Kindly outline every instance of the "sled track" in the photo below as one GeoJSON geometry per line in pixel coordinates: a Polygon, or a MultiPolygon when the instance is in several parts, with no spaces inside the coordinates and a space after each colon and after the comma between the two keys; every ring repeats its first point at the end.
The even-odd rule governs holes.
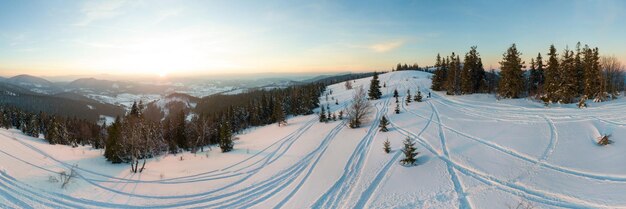
{"type": "Polygon", "coordinates": [[[342,205],[347,197],[352,193],[353,186],[357,182],[368,154],[370,145],[378,131],[377,130],[379,122],[378,119],[387,112],[387,108],[391,98],[387,98],[382,104],[382,108],[378,110],[366,135],[358,144],[350,157],[345,167],[342,176],[336,181],[334,185],[325,192],[311,207],[314,208],[336,208],[343,207],[342,205]]]}
{"type": "MultiPolygon", "coordinates": [[[[467,198],[465,194],[463,186],[461,182],[451,164],[447,164],[447,169],[454,187],[455,192],[456,192],[459,199],[459,208],[472,208],[471,204],[467,198]]],[[[446,143],[445,135],[441,120],[439,116],[439,113],[432,103],[428,102],[432,109],[437,119],[437,123],[439,126],[439,135],[441,143],[442,150],[445,158],[450,159],[450,157],[446,143]]],[[[420,137],[419,135],[416,137],[420,137]]]]}
{"type": "MultiPolygon", "coordinates": [[[[600,181],[607,181],[621,183],[626,183],[626,176],[622,175],[613,175],[599,174],[591,172],[580,171],[575,169],[564,167],[552,164],[546,161],[540,163],[540,159],[535,159],[527,155],[517,151],[477,137],[468,134],[457,130],[442,124],[442,128],[443,127],[448,130],[458,134],[466,138],[487,146],[495,150],[532,164],[536,164],[547,169],[573,176],[577,176],[600,181]]],[[[410,111],[409,112],[417,116],[422,118],[427,119],[426,117],[414,112],[410,111]]],[[[552,146],[556,147],[556,142],[554,142],[552,146]]],[[[554,129],[552,132],[556,133],[554,129]]]]}
{"type": "MultiPolygon", "coordinates": [[[[393,165],[397,162],[399,158],[402,154],[402,152],[398,150],[393,156],[378,173],[372,182],[367,188],[361,195],[357,203],[356,204],[355,208],[365,208],[369,202],[371,197],[376,191],[380,187],[380,183],[389,175],[389,171],[393,165]]],[[[418,134],[417,136],[421,136],[422,134],[430,125],[434,115],[434,111],[430,117],[426,124],[418,134]]]]}
{"type": "Polygon", "coordinates": [[[527,199],[540,203],[559,207],[572,208],[605,208],[626,207],[626,206],[609,206],[598,203],[590,202],[572,197],[561,195],[530,188],[520,184],[499,179],[491,175],[480,172],[457,163],[437,152],[435,148],[427,141],[413,133],[396,125],[392,120],[390,124],[400,132],[407,136],[414,137],[416,138],[418,143],[425,147],[429,152],[446,163],[452,166],[456,170],[467,176],[471,177],[487,185],[496,187],[500,190],[517,196],[521,196],[527,199]]]}

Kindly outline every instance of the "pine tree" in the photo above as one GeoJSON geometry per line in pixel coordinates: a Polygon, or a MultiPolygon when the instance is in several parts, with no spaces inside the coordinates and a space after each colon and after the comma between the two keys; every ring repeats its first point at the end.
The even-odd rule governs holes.
{"type": "Polygon", "coordinates": [[[386,139],[386,140],[383,144],[383,149],[385,153],[390,153],[391,149],[391,147],[390,143],[388,139],[386,139]]]}
{"type": "Polygon", "coordinates": [[[109,126],[107,132],[108,132],[107,137],[105,144],[105,151],[104,155],[106,159],[115,164],[124,162],[121,157],[122,147],[120,147],[121,134],[122,122],[120,116],[116,117],[116,118],[114,123],[109,126]]]}
{"type": "Polygon", "coordinates": [[[186,131],[186,115],[182,109],[177,116],[176,122],[175,133],[175,141],[178,148],[183,149],[185,150],[189,148],[188,138],[185,129],[186,131]]]}
{"type": "Polygon", "coordinates": [[[545,101],[548,102],[555,102],[558,100],[557,91],[559,90],[560,72],[559,74],[560,65],[559,61],[557,57],[559,55],[555,52],[557,51],[553,44],[549,49],[548,57],[549,55],[547,66],[544,72],[544,79],[545,79],[544,83],[545,101]]]}
{"type": "Polygon", "coordinates": [[[584,93],[584,71],[585,73],[584,66],[582,61],[582,57],[583,52],[581,50],[581,44],[579,41],[576,46],[576,50],[575,55],[574,62],[576,78],[575,79],[576,83],[577,95],[583,95],[584,93]]]}
{"type": "Polygon", "coordinates": [[[387,132],[388,130],[387,125],[388,127],[389,123],[388,119],[384,116],[382,116],[380,120],[380,122],[379,127],[381,132],[387,132]]]}
{"type": "Polygon", "coordinates": [[[445,85],[446,89],[446,93],[449,95],[456,95],[460,93],[460,89],[461,69],[461,64],[459,56],[454,54],[453,52],[451,58],[450,56],[450,61],[445,61],[448,63],[448,67],[446,81],[445,85]]]}
{"type": "Polygon", "coordinates": [[[381,98],[382,94],[380,90],[380,82],[378,79],[378,74],[379,73],[375,72],[371,81],[370,88],[368,92],[369,99],[372,100],[376,100],[381,98]]]}
{"type": "Polygon", "coordinates": [[[531,66],[529,82],[529,86],[530,94],[533,95],[541,95],[543,91],[544,80],[544,76],[543,61],[540,53],[539,53],[536,59],[531,59],[531,66]]]}
{"type": "Polygon", "coordinates": [[[280,128],[281,125],[286,125],[287,123],[287,122],[284,109],[281,102],[278,102],[278,104],[274,105],[274,110],[273,112],[274,118],[280,128]]]}
{"type": "Polygon", "coordinates": [[[32,137],[39,137],[40,131],[40,126],[39,121],[36,115],[32,114],[34,115],[31,115],[29,124],[27,132],[28,135],[32,137]]]}
{"type": "Polygon", "coordinates": [[[394,89],[393,96],[394,98],[398,98],[399,97],[399,93],[398,93],[397,89],[394,89]]]}
{"type": "Polygon", "coordinates": [[[570,50],[566,48],[563,54],[562,61],[559,69],[560,79],[559,90],[557,91],[558,101],[561,103],[571,103],[575,97],[577,97],[578,93],[578,89],[576,77],[576,68],[575,64],[574,53],[570,50]]]}
{"type": "Polygon", "coordinates": [[[520,57],[521,53],[517,51],[516,45],[514,43],[503,55],[503,59],[500,63],[501,67],[501,79],[499,83],[498,93],[501,97],[508,98],[517,98],[521,97],[524,89],[524,78],[522,68],[523,63],[520,57]]]}
{"type": "Polygon", "coordinates": [[[403,165],[407,165],[409,166],[414,165],[417,159],[416,160],[416,156],[420,153],[416,152],[415,144],[410,137],[407,137],[404,142],[404,147],[402,151],[405,156],[405,158],[400,161],[403,165]]]}
{"type": "Polygon", "coordinates": [[[343,120],[343,113],[344,115],[343,110],[340,110],[338,115],[338,119],[341,120],[343,120]]]}
{"type": "Polygon", "coordinates": [[[229,123],[225,123],[220,126],[219,139],[220,139],[219,144],[221,151],[225,153],[233,150],[234,144],[232,138],[232,132],[229,123]]]}
{"type": "Polygon", "coordinates": [[[447,75],[446,69],[442,60],[439,54],[437,54],[435,67],[435,71],[433,76],[432,79],[431,89],[436,91],[440,91],[444,89],[444,85],[446,80],[446,73],[447,75]]]}
{"type": "Polygon", "coordinates": [[[407,95],[405,101],[408,105],[411,101],[411,97],[412,99],[410,92],[410,90],[407,90],[407,95]]]}
{"type": "Polygon", "coordinates": [[[418,91],[414,99],[415,99],[416,102],[422,102],[422,98],[421,91],[418,91]]]}
{"type": "Polygon", "coordinates": [[[323,105],[321,108],[321,111],[319,115],[319,122],[325,122],[327,121],[325,108],[323,105]]]}
{"type": "Polygon", "coordinates": [[[584,66],[585,70],[584,75],[584,95],[589,98],[593,98],[596,101],[601,98],[601,79],[599,65],[599,59],[597,56],[597,49],[590,49],[586,44],[583,50],[583,58],[582,62],[584,66]]]}
{"type": "Polygon", "coordinates": [[[395,112],[397,114],[401,113],[400,112],[399,103],[396,103],[395,112]]]}

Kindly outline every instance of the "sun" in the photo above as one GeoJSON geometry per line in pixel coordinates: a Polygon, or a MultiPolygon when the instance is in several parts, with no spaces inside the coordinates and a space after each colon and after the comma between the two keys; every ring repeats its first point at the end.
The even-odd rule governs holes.
{"type": "Polygon", "coordinates": [[[159,73],[158,71],[158,76],[161,78],[165,78],[167,76],[167,72],[165,71],[160,71],[159,73]]]}

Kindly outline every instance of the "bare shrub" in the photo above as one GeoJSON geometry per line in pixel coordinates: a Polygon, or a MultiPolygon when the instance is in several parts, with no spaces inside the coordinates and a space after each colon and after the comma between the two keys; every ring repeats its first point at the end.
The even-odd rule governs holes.
{"type": "Polygon", "coordinates": [[[77,165],[75,165],[70,168],[69,172],[63,171],[59,172],[59,178],[62,184],[61,183],[61,188],[63,189],[67,188],[66,187],[76,176],[77,175],[76,170],[77,165]]]}
{"type": "Polygon", "coordinates": [[[363,87],[359,87],[359,88],[355,90],[353,97],[352,103],[348,109],[347,113],[349,121],[349,128],[356,128],[360,127],[363,122],[368,118],[372,111],[372,106],[368,99],[365,91],[363,87]]]}
{"type": "Polygon", "coordinates": [[[599,137],[598,138],[597,144],[601,146],[603,146],[608,145],[613,143],[613,141],[609,139],[612,136],[609,134],[607,135],[603,135],[599,137]]]}

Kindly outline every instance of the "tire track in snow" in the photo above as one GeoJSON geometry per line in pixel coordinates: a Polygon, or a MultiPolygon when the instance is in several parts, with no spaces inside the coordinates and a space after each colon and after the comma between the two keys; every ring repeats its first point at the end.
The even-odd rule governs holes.
{"type": "MultiPolygon", "coordinates": [[[[447,169],[454,186],[454,189],[459,199],[459,208],[472,208],[471,204],[467,198],[462,184],[451,164],[447,164],[447,169]]],[[[448,150],[445,137],[444,128],[442,127],[442,123],[440,119],[439,113],[435,106],[431,102],[427,102],[431,107],[437,119],[439,127],[439,136],[444,157],[450,159],[449,151],[448,150]]],[[[419,135],[416,137],[420,137],[419,135]]]]}
{"type": "MultiPolygon", "coordinates": [[[[495,150],[532,164],[536,164],[547,169],[551,170],[568,175],[582,177],[595,180],[602,181],[607,181],[621,183],[626,183],[626,176],[622,175],[608,175],[599,173],[595,173],[586,171],[581,171],[574,169],[560,166],[552,164],[546,161],[539,163],[539,160],[515,150],[503,146],[490,141],[485,140],[457,130],[442,124],[443,127],[448,130],[465,137],[466,138],[487,146],[495,150]]],[[[419,117],[427,119],[426,117],[414,112],[409,110],[409,112],[419,117]]],[[[438,123],[435,120],[434,123],[438,123]]]]}
{"type": "MultiPolygon", "coordinates": [[[[378,173],[370,185],[361,195],[355,207],[356,208],[365,208],[370,201],[371,196],[378,190],[382,181],[389,175],[389,171],[394,162],[397,162],[402,153],[403,152],[397,151],[394,155],[385,165],[378,173]]],[[[420,137],[426,129],[427,130],[432,121],[435,112],[432,112],[430,118],[427,123],[424,127],[418,134],[420,137]]]]}
{"type": "Polygon", "coordinates": [[[380,118],[382,114],[387,112],[387,108],[391,98],[388,98],[384,101],[378,104],[382,104],[382,108],[378,110],[366,135],[359,143],[351,155],[345,167],[342,176],[310,207],[315,208],[336,208],[341,207],[341,205],[347,196],[351,194],[353,187],[358,180],[362,168],[365,161],[366,156],[369,151],[369,147],[374,137],[377,133],[378,124],[379,124],[378,118],[380,118]]]}
{"type": "Polygon", "coordinates": [[[389,121],[393,128],[394,127],[401,133],[405,134],[407,136],[411,136],[416,138],[418,143],[425,147],[429,152],[446,163],[453,166],[458,171],[465,175],[473,178],[488,185],[496,187],[502,191],[540,203],[559,207],[572,208],[607,208],[626,207],[626,206],[611,206],[590,202],[583,200],[558,194],[543,191],[527,187],[520,184],[499,179],[495,177],[469,168],[457,163],[437,152],[436,150],[429,142],[413,133],[396,125],[393,121],[389,121]]]}

